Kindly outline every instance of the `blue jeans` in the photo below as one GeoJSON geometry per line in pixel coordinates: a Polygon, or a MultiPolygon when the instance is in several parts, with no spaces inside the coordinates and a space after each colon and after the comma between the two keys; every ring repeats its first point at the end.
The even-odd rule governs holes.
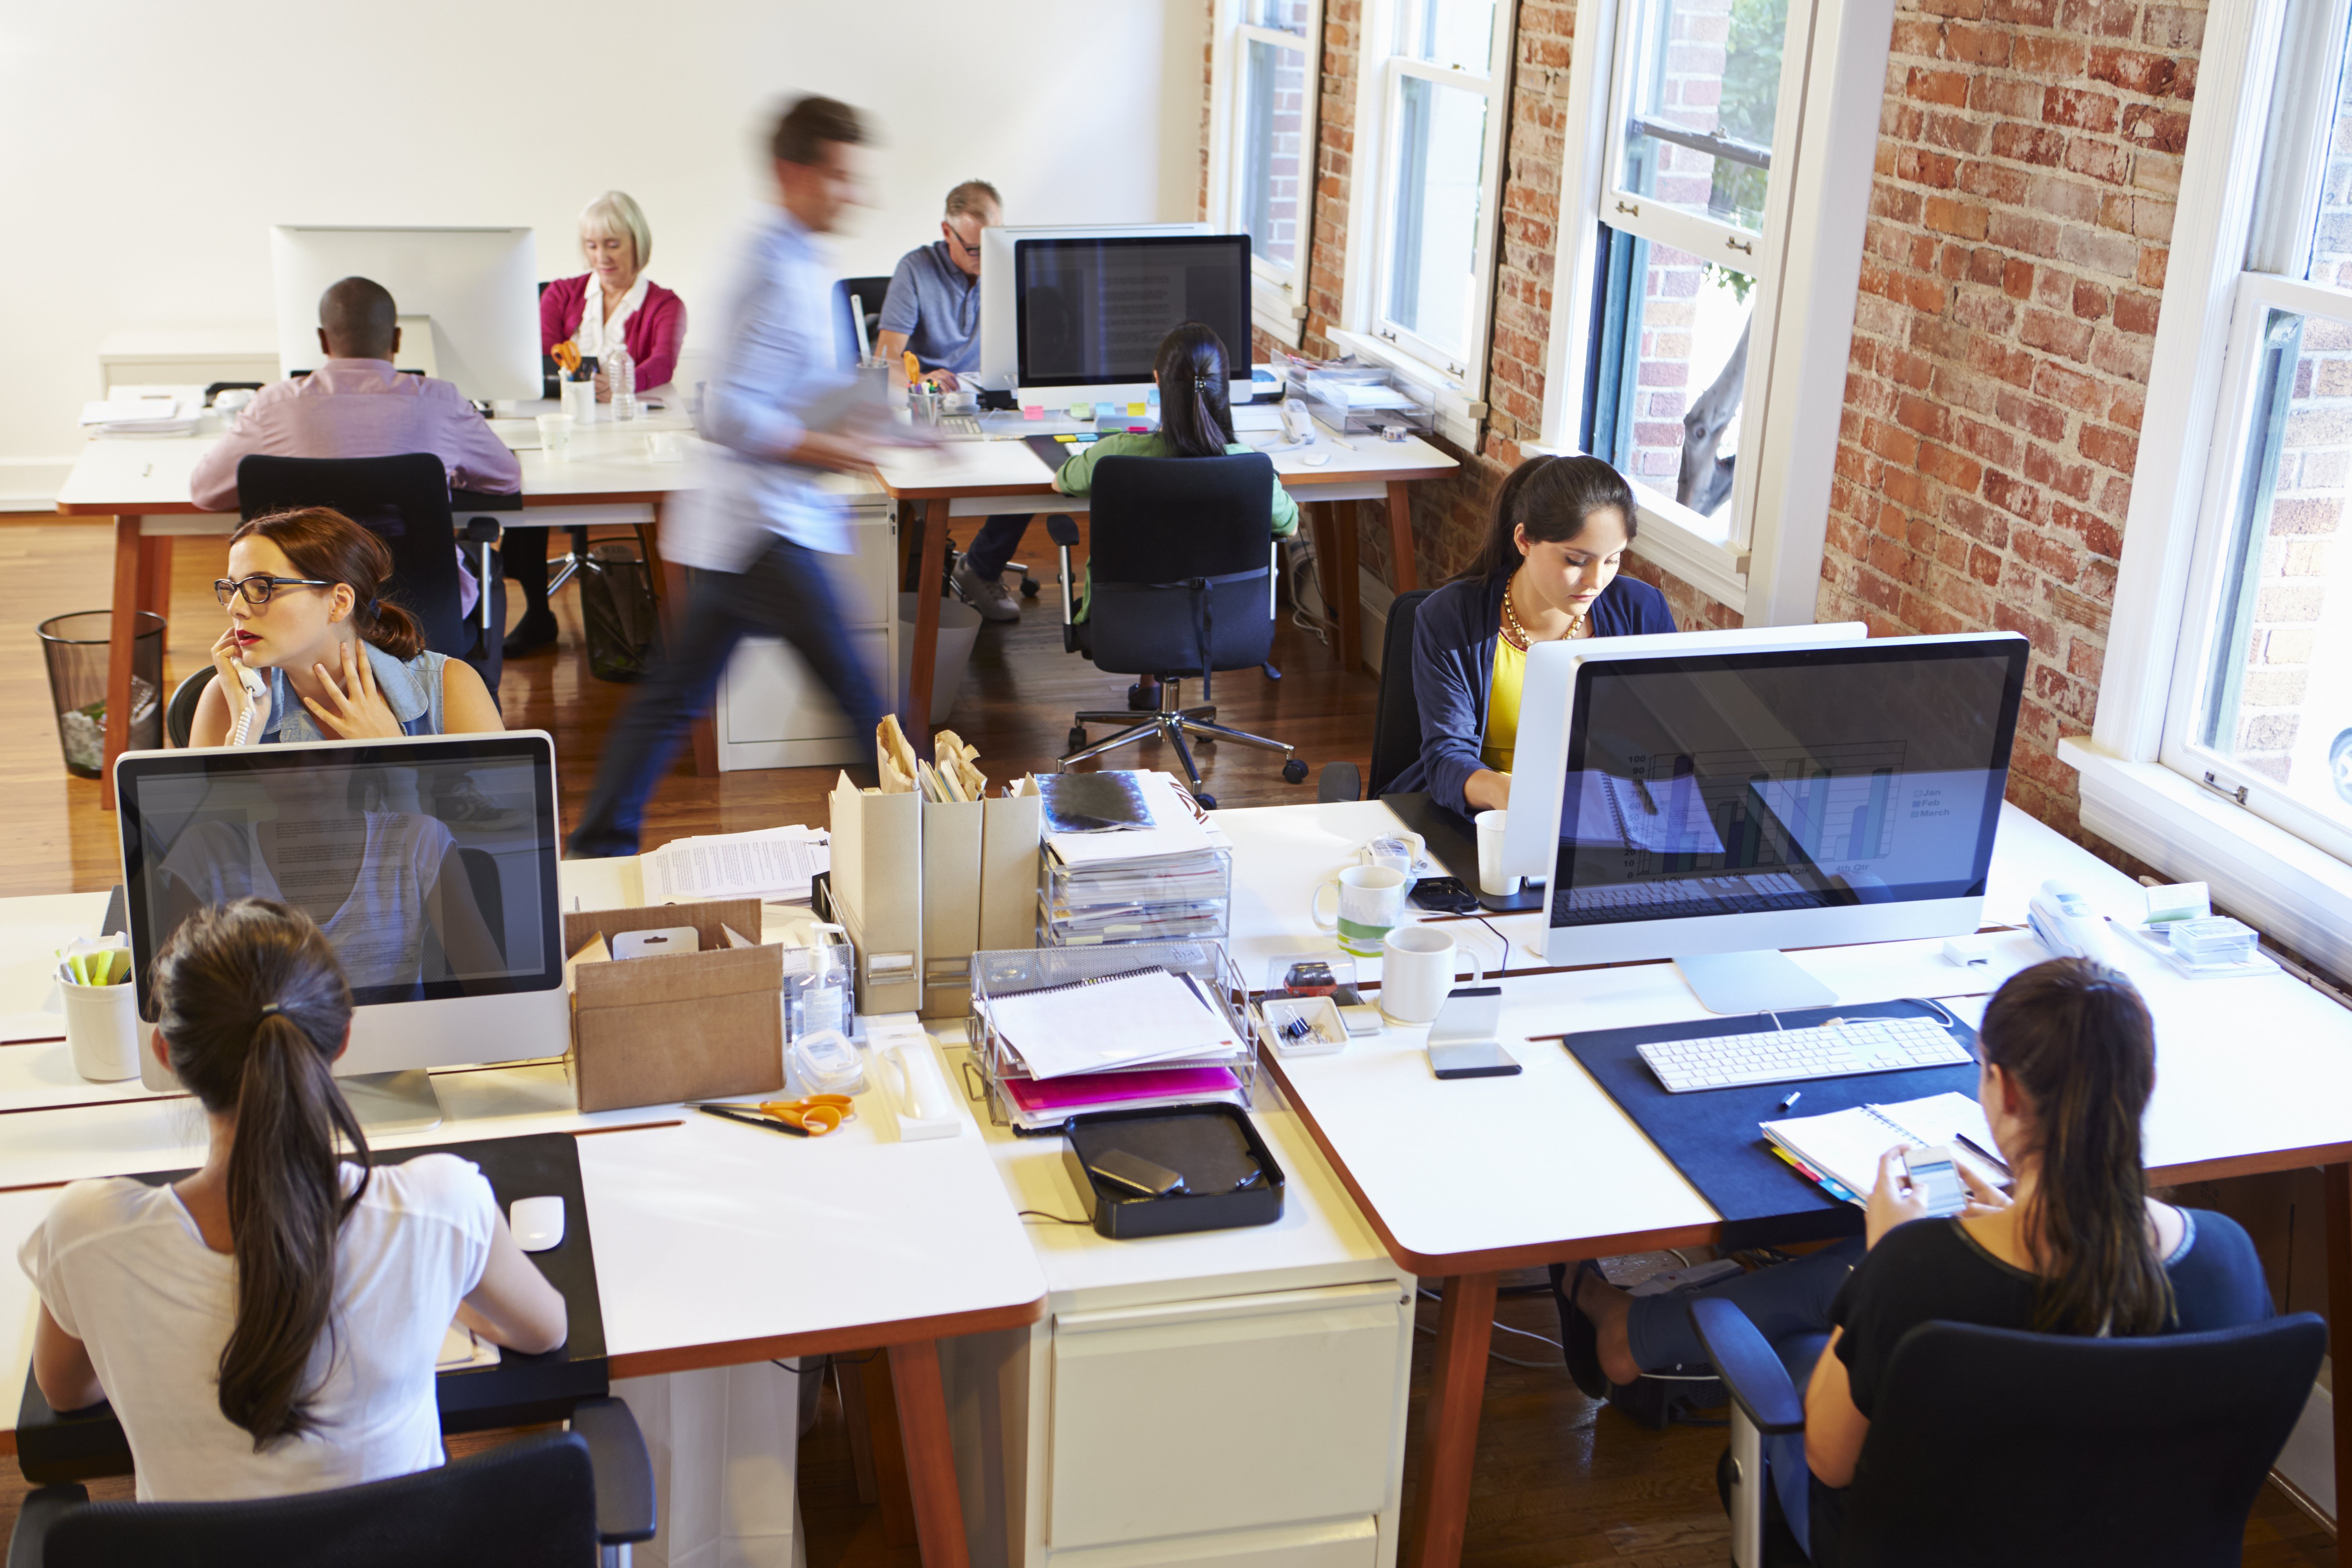
{"type": "Polygon", "coordinates": [[[1006,514],[989,517],[963,557],[972,573],[984,579],[995,578],[1005,569],[1032,520],[1031,514],[1006,514]]]}
{"type": "MultiPolygon", "coordinates": [[[[1832,1303],[1866,1249],[1863,1237],[1852,1237],[1781,1265],[1747,1273],[1693,1294],[1635,1299],[1627,1320],[1629,1349],[1643,1372],[1670,1373],[1707,1363],[1706,1353],[1691,1323],[1688,1310],[1693,1295],[1717,1296],[1738,1304],[1780,1356],[1801,1396],[1828,1339],[1832,1303]]],[[[1784,1514],[1800,1543],[1812,1553],[1813,1493],[1818,1489],[1806,1465],[1802,1434],[1765,1439],[1767,1464],[1784,1514]]]]}
{"type": "Polygon", "coordinates": [[[778,636],[793,646],[851,720],[856,736],[870,736],[884,710],[867,673],[847,641],[820,553],[777,537],[743,573],[698,572],[684,612],[673,619],[665,653],[612,726],[591,800],[568,845],[573,858],[604,858],[637,854],[645,805],[698,718],[708,710],[718,682],[737,644],[747,635],[778,636]]]}

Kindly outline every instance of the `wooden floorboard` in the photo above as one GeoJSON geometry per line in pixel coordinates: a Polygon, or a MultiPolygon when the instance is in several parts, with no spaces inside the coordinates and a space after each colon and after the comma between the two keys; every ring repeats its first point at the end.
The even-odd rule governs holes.
{"type": "MultiPolygon", "coordinates": [[[[1489,1364],[1465,1556],[1465,1568],[1548,1568],[1603,1562],[1620,1568],[1697,1568],[1728,1562],[1728,1541],[1712,1479],[1724,1432],[1696,1426],[1648,1433],[1576,1391],[1551,1347],[1513,1334],[1496,1335],[1496,1352],[1536,1365],[1489,1364]]],[[[19,740],[0,751],[0,832],[14,847],[0,873],[0,895],[106,888],[119,876],[114,818],[98,808],[97,784],[64,776],[34,624],[53,614],[103,605],[110,575],[110,530],[54,524],[0,527],[0,719],[19,740]]],[[[1050,561],[1040,527],[1023,550],[1045,588],[1016,628],[984,627],[950,722],[982,751],[984,770],[998,779],[1051,764],[1076,708],[1121,706],[1125,684],[1062,652],[1050,561]]],[[[1375,686],[1369,676],[1340,674],[1335,657],[1311,636],[1286,624],[1276,646],[1282,682],[1247,672],[1220,679],[1221,721],[1294,742],[1311,768],[1336,758],[1366,764],[1375,686]]],[[[630,689],[594,681],[583,670],[577,593],[556,600],[564,637],[558,653],[509,665],[502,694],[510,725],[549,729],[556,737],[567,823],[585,800],[602,733],[630,689]]],[[[918,1552],[884,1542],[877,1508],[858,1504],[846,1426],[829,1378],[815,1426],[801,1445],[800,1493],[810,1568],[920,1568],[918,1552]]],[[[822,821],[834,768],[695,776],[677,769],[663,782],[648,813],[647,847],[685,834],[822,821]]],[[[199,664],[223,620],[209,586],[223,569],[226,549],[213,541],[181,541],[176,548],[166,674],[173,679],[199,664]]],[[[2334,1539],[2274,1487],[2264,1489],[2245,1533],[2246,1568],[2334,1568],[2334,1539]]],[[[1200,752],[1211,788],[1228,806],[1311,801],[1314,786],[1283,784],[1278,754],[1207,746],[1200,752]]],[[[1417,1415],[1428,1384],[1432,1339],[1417,1335],[1406,1464],[1408,1516],[1423,1440],[1417,1415]]],[[[1496,1313],[1505,1325],[1556,1339],[1557,1314],[1541,1297],[1504,1299],[1496,1313]]],[[[12,1526],[24,1485],[13,1464],[0,1462],[0,1532],[12,1526]]],[[[1108,760],[1115,764],[1175,767],[1156,747],[1108,760]]],[[[94,1486],[98,1495],[128,1497],[128,1480],[94,1486]]],[[[1424,1302],[1420,1320],[1433,1329],[1436,1304],[1424,1302]]],[[[453,1441],[456,1455],[489,1439],[453,1441]]]]}

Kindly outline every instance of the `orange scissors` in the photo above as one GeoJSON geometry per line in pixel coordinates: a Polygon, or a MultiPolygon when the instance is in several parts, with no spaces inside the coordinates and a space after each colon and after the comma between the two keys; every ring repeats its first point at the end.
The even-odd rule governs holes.
{"type": "Polygon", "coordinates": [[[761,1112],[799,1128],[811,1136],[819,1136],[835,1130],[855,1116],[854,1102],[850,1096],[828,1093],[810,1095],[797,1100],[758,1102],[756,1109],[761,1112]]]}
{"type": "Polygon", "coordinates": [[[550,355],[566,374],[578,371],[581,363],[581,356],[574,343],[567,341],[555,345],[550,355]]]}

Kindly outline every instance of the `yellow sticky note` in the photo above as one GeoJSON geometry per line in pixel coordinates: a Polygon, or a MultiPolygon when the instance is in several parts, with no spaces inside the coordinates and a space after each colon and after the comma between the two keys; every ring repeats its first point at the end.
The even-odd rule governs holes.
{"type": "Polygon", "coordinates": [[[1065,433],[1055,436],[1054,439],[1060,443],[1067,444],[1074,443],[1077,437],[1072,434],[1065,433]]]}
{"type": "Polygon", "coordinates": [[[1138,401],[1129,403],[1128,406],[1128,413],[1130,417],[1145,417],[1148,413],[1148,405],[1146,402],[1138,401]]]}

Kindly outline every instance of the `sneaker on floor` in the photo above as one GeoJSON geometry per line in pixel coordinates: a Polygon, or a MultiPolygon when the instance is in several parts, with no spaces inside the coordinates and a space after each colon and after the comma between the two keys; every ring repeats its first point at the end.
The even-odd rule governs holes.
{"type": "Polygon", "coordinates": [[[508,659],[523,658],[553,646],[558,639],[559,625],[551,611],[543,608],[526,614],[507,636],[503,645],[503,657],[508,659]]]}
{"type": "Polygon", "coordinates": [[[1002,624],[1019,620],[1018,604],[998,576],[983,577],[972,571],[967,560],[959,560],[953,570],[951,580],[959,596],[979,612],[984,619],[1002,624]]]}

